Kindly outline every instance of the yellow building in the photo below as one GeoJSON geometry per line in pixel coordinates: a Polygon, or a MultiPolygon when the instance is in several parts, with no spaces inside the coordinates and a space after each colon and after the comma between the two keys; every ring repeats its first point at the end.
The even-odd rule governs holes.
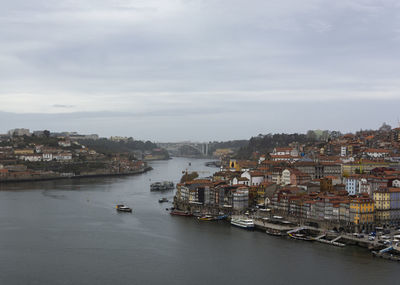
{"type": "Polygon", "coordinates": [[[372,169],[380,167],[389,167],[390,164],[386,162],[366,161],[359,161],[357,162],[350,163],[344,164],[342,164],[342,176],[346,176],[353,175],[359,173],[369,173],[372,169]]]}
{"type": "Polygon", "coordinates": [[[15,155],[19,155],[34,154],[34,150],[32,149],[15,149],[14,152],[15,155]]]}
{"type": "Polygon", "coordinates": [[[229,163],[229,169],[232,171],[240,171],[241,169],[239,163],[235,160],[231,159],[229,163]]]}
{"type": "Polygon", "coordinates": [[[257,187],[257,194],[256,203],[265,205],[269,203],[273,196],[277,188],[277,184],[276,183],[268,182],[263,182],[259,185],[255,187],[257,187]]]}
{"type": "Polygon", "coordinates": [[[376,222],[383,224],[385,224],[389,223],[390,219],[390,194],[388,190],[389,189],[381,189],[373,193],[373,199],[375,203],[375,216],[376,222]]]}
{"type": "Polygon", "coordinates": [[[367,195],[363,195],[363,196],[351,199],[350,204],[350,221],[356,225],[362,226],[366,226],[370,225],[374,223],[375,213],[375,211],[374,200],[372,199],[367,195]]]}

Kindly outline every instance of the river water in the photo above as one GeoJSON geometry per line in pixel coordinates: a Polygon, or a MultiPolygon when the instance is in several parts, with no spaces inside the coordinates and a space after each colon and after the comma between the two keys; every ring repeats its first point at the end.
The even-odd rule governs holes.
{"type": "Polygon", "coordinates": [[[209,176],[215,169],[204,166],[204,160],[191,160],[183,158],[175,158],[168,161],[152,162],[154,170],[137,176],[22,183],[2,185],[0,193],[0,284],[161,284],[245,284],[252,283],[275,284],[379,284],[397,284],[399,264],[393,262],[372,258],[368,251],[354,247],[338,248],[327,245],[290,240],[269,236],[261,232],[250,232],[232,227],[227,222],[200,222],[192,218],[170,216],[165,209],[171,204],[159,204],[158,199],[165,196],[172,200],[173,191],[163,193],[149,192],[149,184],[155,181],[172,180],[177,183],[184,169],[198,170],[201,176],[209,176]],[[134,209],[133,214],[116,213],[115,205],[120,203],[125,203],[134,209]]]}

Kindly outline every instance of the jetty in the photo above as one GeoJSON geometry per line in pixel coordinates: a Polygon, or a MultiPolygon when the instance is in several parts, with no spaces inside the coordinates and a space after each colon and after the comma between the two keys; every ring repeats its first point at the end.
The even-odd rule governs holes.
{"type": "Polygon", "coordinates": [[[379,251],[373,251],[372,253],[374,257],[377,257],[393,261],[400,261],[400,257],[399,252],[395,251],[393,246],[389,246],[379,251]]]}
{"type": "Polygon", "coordinates": [[[326,233],[325,233],[313,239],[318,242],[323,243],[340,247],[342,247],[346,246],[346,244],[338,242],[342,237],[341,235],[338,236],[331,240],[328,239],[326,233]]]}

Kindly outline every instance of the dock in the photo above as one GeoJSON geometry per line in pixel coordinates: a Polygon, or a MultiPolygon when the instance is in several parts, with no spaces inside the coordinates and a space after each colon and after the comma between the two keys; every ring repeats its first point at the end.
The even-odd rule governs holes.
{"type": "MultiPolygon", "coordinates": [[[[344,247],[347,245],[355,245],[373,250],[378,250],[382,249],[382,245],[377,242],[377,240],[373,241],[367,239],[367,237],[361,238],[356,237],[352,234],[348,234],[329,232],[325,229],[318,228],[306,225],[297,225],[284,220],[276,219],[267,219],[253,219],[254,221],[255,229],[269,233],[269,232],[274,233],[277,235],[285,236],[302,232],[306,234],[308,238],[314,241],[338,247],[344,247]]],[[[375,256],[383,257],[388,255],[388,253],[382,253],[376,252],[375,256]]],[[[392,254],[390,258],[396,258],[392,254]]],[[[243,218],[249,218],[244,216],[243,216],[243,218]]],[[[400,262],[400,255],[399,260],[400,262]]]]}
{"type": "Polygon", "coordinates": [[[389,247],[383,249],[377,252],[378,251],[373,251],[372,253],[374,257],[377,257],[393,261],[395,261],[399,262],[400,261],[400,257],[397,252],[397,254],[393,254],[393,246],[389,246],[389,247]]]}
{"type": "Polygon", "coordinates": [[[270,229],[283,232],[287,232],[294,229],[294,226],[278,224],[264,221],[260,220],[254,220],[255,227],[260,230],[265,231],[270,229]]]}
{"type": "Polygon", "coordinates": [[[325,234],[323,234],[319,236],[313,239],[318,242],[332,245],[340,247],[342,247],[346,246],[346,244],[338,242],[342,237],[341,235],[331,240],[327,239],[326,238],[327,235],[325,234]]]}

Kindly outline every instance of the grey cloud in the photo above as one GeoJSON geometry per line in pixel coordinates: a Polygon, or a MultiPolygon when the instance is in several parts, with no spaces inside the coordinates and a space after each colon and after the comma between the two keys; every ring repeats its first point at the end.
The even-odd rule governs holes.
{"type": "Polygon", "coordinates": [[[78,131],[84,133],[97,133],[102,136],[121,135],[126,135],[141,139],[149,139],[155,141],[172,141],[188,139],[203,141],[213,140],[244,139],[259,133],[292,132],[305,132],[309,129],[324,129],[339,130],[344,132],[370,128],[378,128],[384,120],[393,126],[397,126],[398,105],[400,101],[358,101],[355,109],[353,104],[344,104],[340,101],[332,102],[302,102],[283,104],[279,102],[268,102],[262,103],[249,101],[241,104],[231,105],[218,105],[213,108],[204,107],[198,108],[168,108],[154,112],[85,112],[50,114],[21,114],[0,112],[0,120],[4,122],[0,131],[4,133],[9,129],[17,127],[27,127],[32,130],[47,129],[55,131],[78,131]],[[379,113],[375,110],[385,110],[379,113]]]}
{"type": "Polygon", "coordinates": [[[66,109],[71,108],[75,107],[75,105],[68,105],[58,104],[54,104],[53,107],[58,108],[68,108],[66,109]]]}
{"type": "MultiPolygon", "coordinates": [[[[200,124],[197,120],[223,112],[224,119],[234,123],[240,120],[234,113],[239,111],[245,117],[252,117],[263,112],[251,112],[251,104],[264,105],[280,103],[288,108],[315,101],[335,104],[342,100],[353,103],[366,100],[373,104],[375,98],[395,102],[400,98],[400,57],[398,52],[400,44],[400,7],[397,0],[360,0],[338,1],[319,0],[289,1],[194,0],[188,1],[137,0],[39,1],[15,0],[4,3],[0,15],[0,95],[28,94],[41,99],[40,106],[32,105],[32,112],[40,112],[44,110],[73,112],[77,119],[82,117],[77,111],[92,111],[112,121],[129,112],[129,118],[141,119],[148,117],[170,116],[172,121],[182,115],[191,116],[193,124],[200,124]],[[111,116],[101,110],[106,110],[116,115],[111,116]],[[48,94],[45,98],[38,94],[48,94]]],[[[2,105],[1,111],[18,111],[18,101],[2,105]]],[[[283,129],[292,119],[288,117],[275,123],[283,129]]],[[[345,108],[337,108],[338,117],[350,116],[345,108]]],[[[337,119],[337,126],[346,127],[347,121],[337,119]]],[[[322,122],[329,124],[329,119],[321,118],[322,122]]],[[[69,115],[60,115],[56,118],[65,118],[69,115]]]]}

